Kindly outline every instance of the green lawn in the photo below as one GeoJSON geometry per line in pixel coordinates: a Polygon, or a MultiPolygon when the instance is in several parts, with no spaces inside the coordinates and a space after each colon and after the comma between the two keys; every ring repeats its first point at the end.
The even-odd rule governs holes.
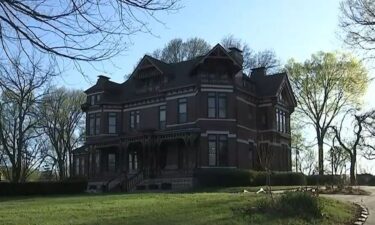
{"type": "Polygon", "coordinates": [[[333,224],[337,225],[344,224],[352,218],[353,206],[326,199],[324,199],[324,219],[315,221],[308,221],[296,218],[286,218],[281,215],[256,214],[250,215],[244,210],[254,205],[254,200],[265,197],[253,194],[213,193],[201,193],[169,194],[151,193],[149,194],[128,194],[94,195],[69,196],[0,198],[0,224],[4,225],[9,224],[19,225],[30,224],[44,225],[93,224],[103,225],[108,224],[151,224],[155,225],[182,224],[276,224],[333,224]]]}

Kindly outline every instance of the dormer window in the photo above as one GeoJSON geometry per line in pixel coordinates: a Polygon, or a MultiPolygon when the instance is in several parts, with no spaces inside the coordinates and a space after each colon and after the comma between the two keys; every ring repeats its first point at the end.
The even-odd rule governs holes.
{"type": "Polygon", "coordinates": [[[94,105],[100,102],[101,98],[101,94],[92,94],[94,95],[89,95],[88,98],[88,100],[87,100],[90,105],[94,105]]]}

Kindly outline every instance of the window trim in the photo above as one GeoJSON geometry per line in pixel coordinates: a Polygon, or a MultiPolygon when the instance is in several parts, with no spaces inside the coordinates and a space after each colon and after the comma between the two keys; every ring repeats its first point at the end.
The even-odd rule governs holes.
{"type": "Polygon", "coordinates": [[[188,120],[188,109],[187,98],[179,98],[178,101],[177,107],[178,123],[186,123],[188,120]],[[180,107],[181,105],[185,105],[185,113],[181,113],[180,111],[180,107]],[[183,119],[184,118],[182,121],[182,115],[183,117],[184,115],[183,119]]]}
{"type": "Polygon", "coordinates": [[[166,120],[167,116],[166,115],[166,105],[161,105],[163,106],[159,106],[159,129],[165,129],[166,127],[166,120]],[[164,120],[162,120],[162,113],[164,113],[164,120]]]}
{"type": "Polygon", "coordinates": [[[210,118],[216,118],[217,116],[217,112],[216,107],[217,109],[217,104],[216,93],[212,92],[210,92],[209,94],[208,92],[207,103],[207,117],[210,118]],[[210,107],[210,100],[213,100],[214,102],[214,106],[212,107],[210,107]],[[210,115],[210,109],[213,110],[213,115],[210,115]]]}
{"type": "Polygon", "coordinates": [[[228,100],[227,95],[226,93],[218,92],[209,92],[207,96],[207,118],[215,118],[224,119],[228,118],[228,100]],[[210,104],[210,99],[214,101],[214,107],[211,107],[210,104]],[[214,115],[210,114],[210,110],[214,110],[214,115]],[[224,110],[224,115],[221,115],[221,110],[224,110]],[[220,101],[223,100],[225,101],[220,101]]]}
{"type": "Polygon", "coordinates": [[[229,148],[228,135],[224,134],[210,134],[207,136],[208,150],[208,166],[211,167],[227,167],[228,165],[228,150],[229,148]],[[211,152],[210,143],[213,143],[214,151],[215,152],[211,152]],[[224,142],[225,150],[223,153],[221,147],[224,142]],[[212,154],[214,158],[214,162],[211,161],[212,157],[211,156],[212,154]]]}
{"type": "Polygon", "coordinates": [[[117,117],[118,117],[116,112],[109,112],[108,115],[108,134],[117,134],[117,117]],[[111,124],[111,119],[114,119],[114,124],[111,124]],[[111,127],[112,128],[114,129],[112,133],[111,131],[111,127]]]}

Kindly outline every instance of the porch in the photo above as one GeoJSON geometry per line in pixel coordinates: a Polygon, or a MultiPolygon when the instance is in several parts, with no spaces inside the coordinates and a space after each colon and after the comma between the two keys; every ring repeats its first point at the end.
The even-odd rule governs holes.
{"type": "Polygon", "coordinates": [[[101,145],[91,146],[89,150],[89,172],[88,176],[90,182],[98,182],[108,187],[112,183],[118,183],[121,189],[128,189],[145,179],[160,179],[192,177],[193,169],[197,167],[198,147],[198,139],[199,135],[188,133],[181,135],[157,135],[126,138],[117,143],[109,143],[105,145],[101,145]],[[130,186],[129,183],[135,183],[130,186]],[[139,181],[134,181],[136,179],[139,181]]]}

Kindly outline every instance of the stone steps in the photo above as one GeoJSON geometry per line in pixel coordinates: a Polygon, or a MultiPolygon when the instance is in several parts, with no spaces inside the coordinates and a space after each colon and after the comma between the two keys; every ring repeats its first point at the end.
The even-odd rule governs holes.
{"type": "Polygon", "coordinates": [[[189,189],[193,187],[193,181],[194,181],[192,177],[180,177],[178,178],[159,178],[147,179],[143,180],[140,184],[137,185],[134,191],[137,192],[141,192],[146,191],[144,192],[157,191],[176,191],[185,190],[189,189]]]}

